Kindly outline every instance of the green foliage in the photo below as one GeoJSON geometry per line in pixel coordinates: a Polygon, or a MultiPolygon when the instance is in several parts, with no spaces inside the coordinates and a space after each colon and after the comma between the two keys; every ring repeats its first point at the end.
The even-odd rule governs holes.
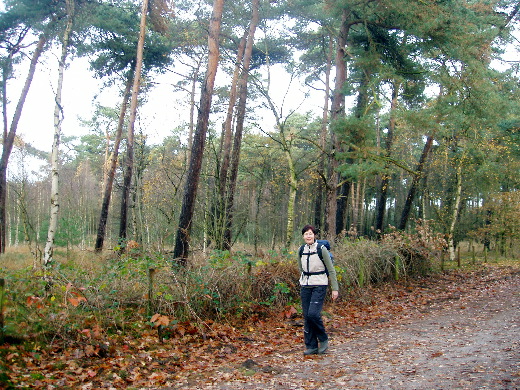
{"type": "Polygon", "coordinates": [[[292,263],[272,261],[266,263],[245,254],[214,253],[206,264],[186,268],[173,264],[161,254],[143,253],[137,249],[130,254],[103,259],[94,257],[82,258],[73,256],[69,261],[58,260],[55,266],[44,271],[27,268],[15,271],[2,270],[6,275],[6,326],[5,331],[7,335],[50,342],[56,340],[68,343],[81,341],[95,333],[121,334],[139,332],[146,324],[146,314],[159,312],[177,321],[221,320],[234,321],[247,319],[259,310],[264,313],[298,300],[297,271],[292,263]]]}
{"type": "Polygon", "coordinates": [[[216,268],[222,268],[230,265],[233,261],[233,260],[231,256],[230,251],[226,250],[213,250],[210,255],[208,261],[209,265],[210,265],[216,268]]]}
{"type": "Polygon", "coordinates": [[[15,28],[20,25],[32,25],[41,23],[51,16],[56,10],[56,2],[52,0],[44,0],[40,1],[28,0],[7,0],[5,3],[6,12],[3,12],[0,16],[0,31],[2,34],[0,37],[2,41],[9,30],[15,28]]]}
{"type": "MultiPolygon", "coordinates": [[[[77,44],[78,54],[92,56],[91,67],[99,77],[113,77],[130,69],[134,63],[140,24],[140,7],[128,1],[124,7],[117,7],[110,4],[101,3],[91,9],[91,13],[82,21],[86,28],[82,31],[81,38],[77,44]]],[[[143,54],[143,71],[145,75],[154,68],[161,72],[170,61],[169,55],[172,49],[171,44],[163,37],[151,29],[147,31],[146,42],[147,47],[143,54]]]]}
{"type": "Polygon", "coordinates": [[[76,245],[80,243],[83,236],[83,231],[84,227],[81,220],[77,218],[71,217],[60,217],[58,223],[60,227],[55,237],[55,242],[56,246],[63,247],[68,247],[72,245],[76,245]]]}
{"type": "Polygon", "coordinates": [[[265,39],[256,43],[252,54],[250,69],[253,70],[269,63],[269,64],[286,63],[290,59],[291,55],[290,50],[285,46],[283,42],[277,40],[269,39],[265,39]]]}

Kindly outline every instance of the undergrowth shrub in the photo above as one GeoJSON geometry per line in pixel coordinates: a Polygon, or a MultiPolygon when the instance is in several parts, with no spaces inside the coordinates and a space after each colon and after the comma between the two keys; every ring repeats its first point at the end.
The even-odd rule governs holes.
{"type": "Polygon", "coordinates": [[[334,244],[333,251],[335,259],[335,265],[340,286],[343,289],[349,289],[355,287],[363,287],[369,284],[374,284],[398,278],[406,274],[406,270],[400,260],[399,254],[392,245],[363,239],[352,240],[344,239],[334,244]]]}
{"type": "Polygon", "coordinates": [[[265,264],[263,263],[256,266],[252,280],[251,292],[254,299],[260,303],[271,306],[282,307],[295,302],[299,295],[298,270],[295,259],[283,259],[283,260],[265,264]]]}
{"type": "MultiPolygon", "coordinates": [[[[299,299],[298,269],[295,252],[271,251],[262,257],[255,257],[243,252],[214,251],[206,259],[182,267],[163,254],[135,251],[123,256],[68,256],[66,260],[44,271],[27,267],[19,269],[0,269],[5,276],[5,322],[3,333],[47,342],[84,343],[112,335],[139,334],[153,325],[150,321],[154,314],[166,316],[171,324],[191,323],[202,324],[207,321],[241,322],[259,319],[281,312],[286,305],[298,305],[299,299]]],[[[352,241],[345,238],[333,244],[335,265],[341,292],[430,270],[430,262],[441,252],[443,243],[440,237],[431,233],[426,224],[415,234],[396,232],[387,235],[379,242],[360,239],[352,241]]]]}
{"type": "Polygon", "coordinates": [[[213,252],[207,264],[189,266],[188,269],[182,269],[173,275],[176,282],[172,287],[172,293],[179,293],[178,289],[179,285],[186,285],[184,314],[189,315],[186,309],[192,314],[200,317],[221,320],[246,319],[252,316],[265,315],[265,307],[274,308],[279,308],[295,300],[296,286],[298,270],[294,262],[288,261],[286,255],[270,253],[268,259],[260,258],[255,259],[240,252],[232,255],[221,252],[213,252]]]}
{"type": "Polygon", "coordinates": [[[447,242],[443,234],[434,232],[430,225],[430,221],[421,219],[416,221],[416,233],[410,233],[399,231],[394,228],[392,232],[384,235],[381,241],[382,244],[387,244],[393,247],[397,250],[407,272],[413,275],[424,275],[432,271],[434,262],[440,260],[442,253],[448,247],[447,242]]]}

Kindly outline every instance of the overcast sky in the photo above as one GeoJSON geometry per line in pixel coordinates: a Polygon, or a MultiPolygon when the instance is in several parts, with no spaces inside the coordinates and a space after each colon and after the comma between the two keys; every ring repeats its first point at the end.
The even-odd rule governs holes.
{"type": "MultiPolygon", "coordinates": [[[[93,114],[96,102],[103,105],[114,107],[121,102],[116,88],[101,90],[102,82],[94,78],[85,59],[73,59],[65,72],[62,97],[63,103],[64,119],[62,126],[62,135],[67,136],[87,134],[88,129],[80,126],[78,118],[90,119],[93,114]]],[[[57,83],[57,59],[47,54],[44,61],[38,67],[20,121],[17,134],[37,148],[44,151],[51,151],[54,130],[53,121],[55,87],[57,83]]],[[[187,99],[186,95],[172,93],[171,76],[163,75],[156,79],[157,85],[148,93],[146,105],[139,108],[140,125],[149,137],[149,142],[153,144],[160,143],[175,127],[189,121],[187,106],[177,99],[187,99]]],[[[8,116],[9,122],[27,73],[27,67],[20,67],[17,71],[17,79],[9,82],[8,95],[11,100],[8,116]]],[[[289,77],[281,75],[281,66],[273,73],[274,85],[272,92],[277,104],[280,104],[288,86],[289,77]]],[[[304,100],[303,85],[294,82],[288,99],[285,103],[284,113],[288,113],[304,100]]],[[[299,111],[312,110],[318,113],[323,102],[323,94],[317,91],[314,103],[309,99],[299,111]]],[[[265,119],[274,123],[268,112],[261,115],[265,119]]],[[[218,75],[223,75],[222,69],[218,75]]]]}

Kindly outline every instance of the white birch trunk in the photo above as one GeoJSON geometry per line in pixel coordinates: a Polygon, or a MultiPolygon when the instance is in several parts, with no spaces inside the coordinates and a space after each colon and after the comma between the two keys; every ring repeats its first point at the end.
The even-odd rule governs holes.
{"type": "Polygon", "coordinates": [[[74,0],[66,0],[68,18],[66,27],[63,35],[62,50],[59,64],[58,77],[58,82],[55,99],[54,120],[54,137],[51,156],[51,177],[50,218],[49,225],[44,253],[43,265],[47,266],[52,262],[55,237],[58,223],[59,203],[59,172],[58,167],[59,149],[61,133],[61,127],[63,118],[61,98],[66,57],[67,57],[69,40],[72,29],[72,23],[74,12],[74,0]]]}

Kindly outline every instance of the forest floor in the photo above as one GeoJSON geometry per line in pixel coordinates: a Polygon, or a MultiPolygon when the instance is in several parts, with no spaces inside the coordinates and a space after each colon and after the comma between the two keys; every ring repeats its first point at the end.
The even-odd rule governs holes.
{"type": "Polygon", "coordinates": [[[430,277],[363,289],[349,294],[348,299],[327,306],[324,315],[330,338],[330,347],[326,354],[303,357],[301,318],[290,308],[276,316],[260,319],[240,330],[229,325],[208,324],[208,331],[202,335],[185,328],[180,335],[158,343],[157,331],[151,331],[139,340],[120,339],[102,356],[78,348],[37,354],[10,346],[11,356],[7,355],[11,388],[72,389],[256,389],[397,389],[401,390],[440,389],[520,389],[520,265],[517,261],[510,266],[484,266],[472,271],[453,270],[430,277]]]}

